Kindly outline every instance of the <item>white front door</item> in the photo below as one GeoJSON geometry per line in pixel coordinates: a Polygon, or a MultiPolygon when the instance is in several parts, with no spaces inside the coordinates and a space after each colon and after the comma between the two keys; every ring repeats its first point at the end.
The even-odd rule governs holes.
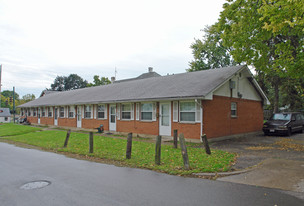
{"type": "Polygon", "coordinates": [[[42,109],[38,108],[38,116],[37,114],[38,118],[38,124],[40,124],[40,116],[41,112],[40,114],[41,110],[42,109]]]}
{"type": "Polygon", "coordinates": [[[166,102],[164,103],[160,103],[160,107],[159,124],[159,135],[171,136],[171,102],[166,102]]]}
{"type": "Polygon", "coordinates": [[[58,109],[59,108],[55,107],[54,112],[54,125],[57,126],[58,124],[58,109]]]}
{"type": "Polygon", "coordinates": [[[81,106],[77,106],[77,116],[76,114],[77,118],[77,127],[80,128],[82,127],[82,111],[81,106]]]}
{"type": "Polygon", "coordinates": [[[109,130],[112,131],[116,131],[116,105],[110,105],[109,120],[109,130]]]}

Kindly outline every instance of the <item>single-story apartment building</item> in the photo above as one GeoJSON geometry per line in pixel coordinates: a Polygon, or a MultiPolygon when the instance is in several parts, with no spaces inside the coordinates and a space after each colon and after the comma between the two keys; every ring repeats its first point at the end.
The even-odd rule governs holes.
{"type": "Polygon", "coordinates": [[[270,103],[247,66],[243,65],[216,69],[147,78],[105,85],[61,92],[51,93],[19,106],[21,110],[21,116],[27,115],[29,122],[38,124],[85,128],[90,129],[97,128],[101,123],[104,127],[105,131],[154,135],[173,136],[173,131],[177,129],[179,133],[183,133],[188,139],[199,139],[202,134],[206,134],[208,138],[213,138],[257,131],[261,131],[263,124],[263,105],[270,103]]]}
{"type": "Polygon", "coordinates": [[[10,110],[9,108],[0,108],[0,123],[9,123],[11,121],[11,117],[10,110]]]}

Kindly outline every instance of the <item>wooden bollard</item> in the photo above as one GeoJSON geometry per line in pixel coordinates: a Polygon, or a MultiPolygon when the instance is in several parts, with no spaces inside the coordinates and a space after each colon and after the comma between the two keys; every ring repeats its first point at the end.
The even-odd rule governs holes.
{"type": "Polygon", "coordinates": [[[126,155],[126,159],[131,159],[132,144],[132,133],[129,133],[127,138],[127,142],[126,155]]]}
{"type": "Polygon", "coordinates": [[[157,136],[156,140],[155,151],[155,163],[156,165],[160,165],[161,161],[161,141],[162,137],[161,136],[157,136]]]}
{"type": "Polygon", "coordinates": [[[93,142],[93,132],[90,132],[89,135],[89,153],[93,153],[93,145],[94,147],[93,142]]]}
{"type": "Polygon", "coordinates": [[[178,141],[177,137],[178,139],[178,130],[174,130],[174,137],[173,138],[174,148],[177,148],[178,141]]]}
{"type": "Polygon", "coordinates": [[[187,152],[187,149],[183,133],[182,132],[179,136],[179,138],[181,149],[183,160],[184,164],[184,168],[187,170],[191,169],[190,168],[189,164],[189,160],[187,152]]]}
{"type": "Polygon", "coordinates": [[[207,134],[205,134],[201,136],[201,138],[203,142],[205,149],[206,154],[210,155],[211,153],[211,152],[208,141],[206,135],[207,134]]]}
{"type": "Polygon", "coordinates": [[[71,131],[70,128],[67,132],[66,138],[64,144],[64,148],[66,148],[68,144],[69,139],[71,131]]]}

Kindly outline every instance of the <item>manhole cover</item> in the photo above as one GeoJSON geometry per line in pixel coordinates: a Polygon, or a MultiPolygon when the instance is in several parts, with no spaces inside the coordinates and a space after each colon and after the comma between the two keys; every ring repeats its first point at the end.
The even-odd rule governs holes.
{"type": "Polygon", "coordinates": [[[20,189],[27,190],[35,189],[39,189],[47,186],[51,184],[51,182],[43,180],[39,180],[41,181],[35,181],[27,183],[21,186],[20,189]]]}

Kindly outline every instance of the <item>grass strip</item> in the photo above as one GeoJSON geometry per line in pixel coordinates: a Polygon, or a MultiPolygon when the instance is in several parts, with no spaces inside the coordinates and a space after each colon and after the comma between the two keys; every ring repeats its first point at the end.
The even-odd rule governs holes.
{"type": "Polygon", "coordinates": [[[4,124],[0,124],[0,137],[7,136],[13,136],[21,134],[25,134],[28,133],[43,130],[40,128],[34,127],[27,125],[22,125],[10,123],[6,123],[4,124]]]}

